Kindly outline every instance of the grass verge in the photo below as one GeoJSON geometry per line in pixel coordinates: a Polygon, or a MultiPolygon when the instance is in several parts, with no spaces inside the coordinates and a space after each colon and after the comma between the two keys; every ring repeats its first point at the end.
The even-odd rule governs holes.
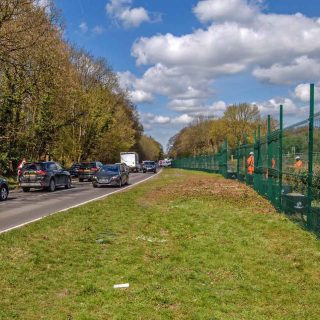
{"type": "Polygon", "coordinates": [[[210,174],[191,172],[170,169],[163,172],[160,176],[133,189],[64,213],[60,213],[17,230],[0,235],[0,319],[202,319],[318,319],[320,311],[320,245],[313,235],[304,231],[283,216],[275,212],[270,204],[245,185],[210,174]],[[114,289],[112,285],[129,282],[129,289],[114,289]]]}
{"type": "Polygon", "coordinates": [[[16,189],[19,185],[17,179],[17,177],[9,176],[8,177],[4,177],[6,180],[9,186],[10,191],[11,190],[16,189]]]}

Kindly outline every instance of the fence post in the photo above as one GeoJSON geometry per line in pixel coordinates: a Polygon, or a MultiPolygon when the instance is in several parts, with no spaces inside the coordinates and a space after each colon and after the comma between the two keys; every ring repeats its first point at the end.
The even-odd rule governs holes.
{"type": "Polygon", "coordinates": [[[313,225],[312,220],[312,202],[313,194],[312,190],[313,166],[313,154],[314,132],[314,84],[310,84],[310,105],[309,126],[309,136],[308,157],[308,189],[307,210],[307,225],[310,229],[313,225]]]}
{"type": "Polygon", "coordinates": [[[228,146],[227,139],[225,139],[224,152],[224,160],[223,158],[224,164],[224,177],[227,178],[228,166],[228,146]]]}
{"type": "Polygon", "coordinates": [[[248,175],[247,158],[248,157],[247,150],[247,135],[245,132],[244,137],[243,146],[244,154],[243,156],[245,164],[244,163],[245,171],[245,182],[247,185],[248,181],[248,175]]]}
{"type": "Polygon", "coordinates": [[[271,148],[271,117],[272,116],[268,115],[267,122],[267,173],[268,171],[267,180],[267,195],[269,200],[271,200],[272,188],[272,179],[270,179],[270,169],[272,165],[271,164],[272,151],[271,148]]]}
{"type": "Polygon", "coordinates": [[[279,162],[278,167],[279,173],[278,171],[279,177],[279,209],[282,210],[282,172],[283,168],[282,163],[282,158],[283,150],[282,152],[283,147],[282,143],[284,142],[282,141],[283,135],[283,105],[280,105],[280,121],[279,140],[279,162]]]}
{"type": "Polygon", "coordinates": [[[254,145],[254,183],[253,185],[255,190],[259,192],[260,192],[260,185],[261,183],[260,165],[260,125],[259,123],[257,131],[255,131],[255,135],[254,136],[255,140],[254,145]]]}
{"type": "Polygon", "coordinates": [[[240,171],[240,141],[238,141],[237,156],[237,178],[239,181],[240,171]]]}

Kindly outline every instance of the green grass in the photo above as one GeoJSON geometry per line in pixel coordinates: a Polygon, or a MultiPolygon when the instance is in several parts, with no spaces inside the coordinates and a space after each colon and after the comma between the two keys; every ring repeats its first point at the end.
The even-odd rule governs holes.
{"type": "Polygon", "coordinates": [[[4,178],[6,179],[9,186],[9,189],[12,190],[17,188],[18,186],[17,177],[9,176],[5,177],[4,178]]]}
{"type": "Polygon", "coordinates": [[[320,309],[320,244],[313,235],[306,232],[272,209],[268,203],[249,188],[237,182],[223,179],[216,175],[169,169],[164,171],[160,176],[133,189],[64,213],[60,213],[22,228],[0,236],[0,319],[213,319],[319,319],[320,309]],[[129,289],[113,289],[113,284],[130,283],[129,289]]]}

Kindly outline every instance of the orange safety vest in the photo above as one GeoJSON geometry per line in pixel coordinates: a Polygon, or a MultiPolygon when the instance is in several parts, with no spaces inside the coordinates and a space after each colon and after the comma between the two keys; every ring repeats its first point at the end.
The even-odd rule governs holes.
{"type": "MultiPolygon", "coordinates": [[[[274,158],[273,157],[271,161],[272,169],[275,169],[276,165],[276,162],[274,158]]],[[[268,178],[268,167],[266,170],[266,178],[268,178]]]]}
{"type": "Polygon", "coordinates": [[[247,160],[248,170],[248,174],[252,175],[254,172],[254,156],[252,155],[251,154],[247,160]]]}
{"type": "Polygon", "coordinates": [[[297,160],[299,161],[296,161],[294,166],[296,167],[294,168],[300,168],[304,165],[303,164],[301,160],[297,160]]]}

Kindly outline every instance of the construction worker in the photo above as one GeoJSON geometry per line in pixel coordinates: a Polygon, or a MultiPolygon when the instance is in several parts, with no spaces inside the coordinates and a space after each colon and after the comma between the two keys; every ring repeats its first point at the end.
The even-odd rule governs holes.
{"type": "Polygon", "coordinates": [[[248,170],[247,168],[248,174],[253,175],[254,171],[254,152],[250,152],[249,155],[248,160],[247,158],[247,162],[248,170]]]}
{"type": "MultiPolygon", "coordinates": [[[[274,157],[272,157],[271,164],[272,169],[275,169],[276,167],[276,161],[274,157]]],[[[266,177],[268,180],[268,167],[266,170],[266,177]]]]}
{"type": "Polygon", "coordinates": [[[294,167],[298,169],[301,169],[303,165],[303,163],[300,157],[301,156],[296,156],[295,161],[294,167]]]}

